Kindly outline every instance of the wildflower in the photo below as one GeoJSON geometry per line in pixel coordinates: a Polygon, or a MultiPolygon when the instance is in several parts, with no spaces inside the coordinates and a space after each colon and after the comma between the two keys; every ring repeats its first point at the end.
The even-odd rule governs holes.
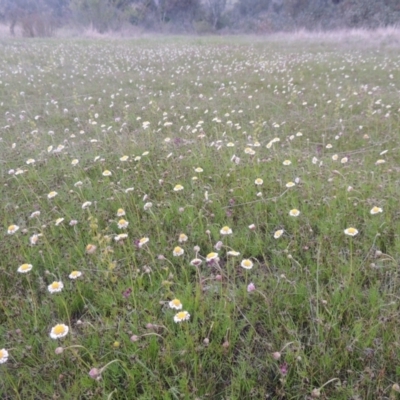
{"type": "Polygon", "coordinates": [[[339,161],[343,164],[344,164],[348,162],[348,157],[344,157],[339,161]]]}
{"type": "Polygon", "coordinates": [[[7,233],[9,234],[13,234],[19,230],[19,226],[12,224],[14,225],[10,225],[8,228],[7,233]]]}
{"type": "Polygon", "coordinates": [[[74,159],[71,161],[71,165],[74,166],[76,166],[79,162],[79,160],[78,159],[74,159]]]}
{"type": "Polygon", "coordinates": [[[169,307],[172,309],[181,310],[182,308],[182,304],[180,300],[176,298],[174,299],[173,300],[169,302],[169,307]]]}
{"type": "Polygon", "coordinates": [[[247,227],[251,230],[255,230],[256,229],[256,225],[254,224],[252,224],[247,227]]]}
{"type": "Polygon", "coordinates": [[[255,181],[255,185],[259,185],[258,186],[263,184],[263,180],[261,178],[257,178],[255,181]]]}
{"type": "Polygon", "coordinates": [[[99,380],[101,379],[101,373],[102,371],[96,368],[92,368],[89,372],[89,375],[92,379],[99,380]]]}
{"type": "Polygon", "coordinates": [[[232,142],[228,142],[226,146],[229,147],[233,147],[236,145],[232,142]]]}
{"type": "Polygon", "coordinates": [[[253,266],[253,262],[249,259],[243,259],[241,263],[241,266],[246,269],[251,269],[253,266]]]}
{"type": "Polygon", "coordinates": [[[58,324],[52,328],[50,333],[50,337],[53,339],[57,339],[65,337],[68,334],[69,328],[67,325],[62,324],[58,324]]]}
{"type": "Polygon", "coordinates": [[[124,209],[120,208],[117,210],[117,216],[118,216],[120,217],[125,215],[125,213],[124,209]]]}
{"type": "Polygon", "coordinates": [[[191,260],[190,264],[193,266],[197,266],[196,267],[202,264],[202,260],[198,258],[194,258],[196,259],[191,260]]]}
{"type": "Polygon", "coordinates": [[[295,187],[295,183],[293,182],[288,182],[287,184],[286,182],[286,187],[289,188],[293,187],[294,185],[295,187]]]}
{"type": "Polygon", "coordinates": [[[375,162],[375,166],[376,165],[382,164],[386,162],[384,159],[379,159],[375,162]]]}
{"type": "Polygon", "coordinates": [[[249,293],[255,290],[256,290],[256,288],[254,284],[255,283],[250,282],[250,283],[247,287],[247,292],[249,292],[249,293]]]}
{"type": "Polygon", "coordinates": [[[58,218],[55,223],[56,226],[59,226],[64,220],[64,218],[58,218]]]}
{"type": "Polygon", "coordinates": [[[107,170],[103,171],[102,175],[106,177],[111,176],[112,175],[111,171],[107,170]]]}
{"type": "Polygon", "coordinates": [[[336,154],[332,155],[332,159],[333,161],[337,161],[338,160],[338,156],[339,155],[336,154]]]}
{"type": "Polygon", "coordinates": [[[129,156],[125,155],[121,157],[120,160],[120,161],[124,162],[128,160],[129,158],[129,156]]]}
{"type": "Polygon", "coordinates": [[[140,239],[138,245],[140,249],[144,244],[145,244],[149,242],[149,238],[148,237],[144,237],[140,239]]]}
{"type": "Polygon", "coordinates": [[[358,230],[356,228],[350,227],[346,229],[345,228],[344,233],[347,235],[352,236],[356,236],[358,234],[358,230]]]}
{"type": "Polygon", "coordinates": [[[3,349],[0,350],[0,364],[2,364],[6,362],[7,362],[9,354],[7,350],[3,348],[3,349]]]}
{"type": "Polygon", "coordinates": [[[135,189],[132,187],[125,189],[125,193],[127,193],[132,191],[135,189]]]}
{"type": "Polygon", "coordinates": [[[188,239],[187,235],[183,233],[182,232],[179,236],[178,241],[181,243],[186,242],[188,239]]]}
{"type": "Polygon", "coordinates": [[[129,223],[129,222],[124,219],[120,219],[118,222],[118,228],[120,229],[127,228],[129,223]]]}
{"type": "Polygon", "coordinates": [[[179,184],[175,185],[175,186],[173,190],[176,191],[180,191],[184,189],[184,187],[182,185],[179,184]]]}
{"type": "Polygon", "coordinates": [[[70,226],[74,226],[77,225],[78,221],[76,220],[71,220],[69,223],[70,226]]]}
{"type": "Polygon", "coordinates": [[[209,262],[213,260],[217,260],[218,258],[218,253],[212,252],[208,254],[207,253],[206,260],[208,262],[209,262]]]}
{"type": "Polygon", "coordinates": [[[222,241],[218,241],[215,245],[214,248],[218,251],[222,248],[223,244],[223,243],[222,241]]]}
{"type": "Polygon", "coordinates": [[[85,249],[87,254],[92,254],[96,251],[97,247],[97,246],[92,244],[88,244],[85,249]]]}
{"type": "Polygon", "coordinates": [[[145,211],[149,210],[154,205],[150,202],[146,202],[148,203],[145,203],[143,208],[144,208],[145,211]]]}
{"type": "Polygon", "coordinates": [[[332,144],[327,144],[326,147],[327,149],[331,149],[333,147],[332,144]]]}
{"type": "Polygon", "coordinates": [[[253,155],[255,154],[255,151],[249,147],[246,147],[244,151],[246,154],[253,155]]]}
{"type": "Polygon", "coordinates": [[[26,273],[32,270],[33,267],[32,264],[29,264],[25,263],[23,264],[19,267],[17,271],[20,273],[26,273]]]}
{"type": "Polygon", "coordinates": [[[300,215],[300,211],[297,209],[292,209],[291,211],[290,209],[289,215],[295,217],[296,217],[300,215]]]}
{"type": "Polygon", "coordinates": [[[62,282],[60,281],[54,281],[53,283],[48,286],[48,291],[51,293],[61,292],[64,286],[62,282]]]}
{"type": "Polygon", "coordinates": [[[275,239],[277,239],[281,237],[284,231],[285,230],[282,229],[275,231],[274,236],[275,239]]]}
{"type": "Polygon", "coordinates": [[[69,278],[74,280],[81,276],[82,276],[82,272],[80,271],[75,270],[73,271],[69,274],[69,278]]]}
{"type": "Polygon", "coordinates": [[[83,184],[83,182],[81,181],[77,181],[74,185],[74,187],[81,187],[83,184]]]}
{"type": "Polygon", "coordinates": [[[32,219],[32,218],[40,216],[40,211],[35,211],[33,212],[32,212],[29,218],[32,219]]]}
{"type": "Polygon", "coordinates": [[[114,238],[115,241],[118,242],[121,240],[123,240],[127,238],[128,236],[128,234],[124,233],[122,234],[116,235],[114,238]]]}
{"type": "Polygon", "coordinates": [[[284,160],[283,163],[283,165],[287,166],[291,164],[291,161],[289,160],[284,160]]]}
{"type": "Polygon", "coordinates": [[[26,163],[27,165],[32,164],[36,163],[34,162],[36,161],[32,158],[31,158],[27,160],[26,163]]]}
{"type": "Polygon", "coordinates": [[[84,202],[82,205],[82,209],[85,209],[89,207],[90,205],[91,207],[92,202],[88,201],[84,202]]]}
{"type": "Polygon", "coordinates": [[[176,256],[180,256],[184,254],[184,250],[180,247],[178,246],[176,246],[173,251],[173,255],[176,256]]]}
{"type": "Polygon", "coordinates": [[[174,316],[174,321],[177,323],[184,321],[186,321],[190,319],[190,314],[186,311],[182,311],[178,313],[174,316]]]}
{"type": "Polygon", "coordinates": [[[48,193],[48,196],[47,194],[48,199],[51,199],[57,196],[59,194],[55,191],[50,191],[52,192],[48,193]]]}
{"type": "Polygon", "coordinates": [[[230,251],[229,252],[228,250],[227,255],[232,256],[234,256],[235,257],[240,255],[240,252],[232,250],[230,251]]]}
{"type": "Polygon", "coordinates": [[[229,226],[225,226],[220,230],[220,234],[223,235],[230,235],[232,234],[232,230],[229,226]]]}
{"type": "Polygon", "coordinates": [[[378,213],[382,213],[383,211],[383,209],[379,207],[375,206],[370,210],[370,213],[373,215],[378,213]]]}
{"type": "Polygon", "coordinates": [[[199,173],[203,172],[203,169],[201,167],[197,167],[195,170],[195,172],[199,173]]]}

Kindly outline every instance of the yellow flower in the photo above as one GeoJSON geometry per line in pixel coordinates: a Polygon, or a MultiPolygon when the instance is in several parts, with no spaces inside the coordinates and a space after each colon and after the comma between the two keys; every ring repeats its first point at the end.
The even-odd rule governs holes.
{"type": "Polygon", "coordinates": [[[179,236],[178,242],[179,241],[181,243],[186,242],[188,239],[187,235],[183,233],[182,232],[179,236]]]}
{"type": "Polygon", "coordinates": [[[58,218],[55,223],[56,226],[60,225],[64,220],[64,218],[58,218]]]}
{"type": "Polygon", "coordinates": [[[190,314],[186,311],[182,311],[178,313],[174,316],[174,321],[177,323],[184,321],[186,321],[190,319],[190,314]]]}
{"type": "Polygon", "coordinates": [[[289,188],[293,187],[294,185],[295,187],[295,183],[293,182],[288,182],[287,184],[286,182],[286,187],[289,188]]]}
{"type": "Polygon", "coordinates": [[[111,171],[107,170],[106,170],[104,171],[103,171],[102,175],[107,177],[112,175],[111,171]]]}
{"type": "Polygon", "coordinates": [[[8,228],[7,233],[9,234],[13,234],[19,230],[19,226],[12,224],[14,225],[10,225],[8,228]]]}
{"type": "Polygon", "coordinates": [[[373,215],[378,213],[382,213],[383,211],[383,209],[379,207],[375,206],[370,210],[370,213],[373,215]]]}
{"type": "Polygon", "coordinates": [[[356,236],[358,234],[358,230],[356,228],[350,227],[346,229],[345,228],[344,233],[347,235],[352,236],[356,236]]]}
{"type": "Polygon", "coordinates": [[[69,274],[69,278],[71,279],[75,279],[74,280],[81,276],[82,274],[82,272],[80,271],[75,270],[73,271],[69,274]]]}
{"type": "Polygon", "coordinates": [[[180,247],[178,246],[176,246],[173,251],[173,255],[176,256],[180,256],[184,254],[184,250],[180,247]]]}
{"type": "Polygon", "coordinates": [[[249,147],[246,147],[244,151],[246,154],[253,155],[255,154],[255,151],[249,147]]]}
{"type": "Polygon", "coordinates": [[[129,224],[129,222],[124,219],[120,219],[118,222],[118,228],[123,229],[123,228],[127,228],[129,224]]]}
{"type": "Polygon", "coordinates": [[[124,162],[128,160],[129,158],[129,156],[125,155],[121,157],[120,156],[120,161],[124,162]]]}
{"type": "Polygon", "coordinates": [[[23,264],[19,267],[17,271],[20,273],[26,273],[30,271],[30,270],[34,267],[30,264],[24,263],[26,264],[23,264]]]}
{"type": "Polygon", "coordinates": [[[286,166],[291,165],[291,161],[289,160],[284,160],[283,162],[283,166],[284,165],[286,166]]]}
{"type": "Polygon", "coordinates": [[[50,337],[53,339],[57,339],[65,337],[68,333],[69,329],[69,327],[63,324],[58,324],[52,328],[50,333],[50,337]]]}
{"type": "Polygon", "coordinates": [[[88,244],[86,247],[86,253],[88,254],[92,254],[96,251],[97,247],[97,246],[92,244],[88,244]]]}
{"type": "Polygon", "coordinates": [[[230,235],[232,234],[232,230],[229,226],[225,226],[220,230],[220,234],[223,235],[230,235]]]}
{"type": "Polygon", "coordinates": [[[117,216],[118,216],[120,217],[125,215],[125,213],[124,209],[120,208],[117,210],[117,216]]]}
{"type": "Polygon", "coordinates": [[[3,348],[4,349],[0,349],[0,364],[1,364],[5,363],[8,359],[8,357],[9,355],[7,350],[3,348]]]}
{"type": "Polygon", "coordinates": [[[71,165],[74,166],[76,166],[79,162],[79,160],[78,159],[74,159],[71,161],[71,165]]]}
{"type": "Polygon", "coordinates": [[[201,167],[197,167],[195,170],[195,172],[199,173],[203,172],[203,169],[201,167]]]}
{"type": "Polygon", "coordinates": [[[47,199],[51,199],[58,195],[59,194],[55,191],[50,191],[52,192],[48,193],[47,197],[49,198],[47,199]]]}
{"type": "Polygon", "coordinates": [[[149,238],[148,237],[144,237],[139,240],[139,244],[138,245],[140,249],[144,244],[145,244],[149,242],[149,238]]]}
{"type": "Polygon", "coordinates": [[[289,215],[295,217],[299,216],[300,215],[300,211],[296,209],[292,209],[291,211],[290,209],[289,215]]]}
{"type": "Polygon", "coordinates": [[[218,259],[218,253],[212,252],[208,254],[207,253],[206,260],[207,262],[218,259]]]}
{"type": "Polygon", "coordinates": [[[251,269],[253,266],[253,262],[251,260],[247,259],[243,259],[241,263],[241,266],[246,269],[251,269]]]}
{"type": "Polygon", "coordinates": [[[257,178],[255,181],[255,185],[262,185],[263,184],[263,180],[261,178],[257,178]]]}
{"type": "Polygon", "coordinates": [[[173,300],[169,302],[169,307],[173,309],[180,310],[182,309],[182,304],[180,300],[176,298],[174,299],[173,300]]]}
{"type": "Polygon", "coordinates": [[[53,283],[48,286],[48,291],[51,293],[61,292],[63,288],[64,287],[62,282],[60,281],[54,281],[53,283]]]}
{"type": "Polygon", "coordinates": [[[175,185],[175,186],[173,190],[176,191],[180,191],[184,189],[184,187],[182,185],[179,184],[175,185]]]}

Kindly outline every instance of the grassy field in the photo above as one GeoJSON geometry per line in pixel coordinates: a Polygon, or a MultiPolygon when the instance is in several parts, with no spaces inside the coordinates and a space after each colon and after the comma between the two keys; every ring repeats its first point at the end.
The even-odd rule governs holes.
{"type": "Polygon", "coordinates": [[[132,39],[0,40],[0,193],[1,197],[0,330],[0,399],[141,399],[191,399],[400,399],[400,329],[399,325],[400,267],[400,33],[392,32],[385,36],[354,35],[246,37],[154,37],[132,39]]]}

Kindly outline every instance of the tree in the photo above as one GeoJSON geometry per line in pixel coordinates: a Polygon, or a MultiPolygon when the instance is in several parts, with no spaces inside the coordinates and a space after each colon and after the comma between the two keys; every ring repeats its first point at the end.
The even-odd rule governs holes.
{"type": "Polygon", "coordinates": [[[220,21],[226,6],[227,0],[206,0],[206,6],[209,13],[209,17],[214,30],[217,29],[218,24],[220,21]]]}

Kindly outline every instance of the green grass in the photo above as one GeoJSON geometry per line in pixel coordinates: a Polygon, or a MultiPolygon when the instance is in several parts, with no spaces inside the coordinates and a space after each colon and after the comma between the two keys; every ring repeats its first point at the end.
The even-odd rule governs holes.
{"type": "Polygon", "coordinates": [[[329,399],[396,399],[399,378],[400,215],[398,206],[400,175],[398,82],[400,75],[398,47],[375,42],[359,47],[357,41],[276,38],[170,38],[119,40],[2,40],[0,50],[0,143],[2,222],[0,277],[0,348],[9,351],[8,359],[0,367],[0,398],[5,399],[301,399],[317,397],[329,399]],[[176,324],[169,302],[178,297],[190,319],[176,324]],[[65,324],[70,330],[64,338],[53,340],[49,333],[56,324],[65,324]],[[62,292],[51,294],[47,287],[55,281],[63,282],[62,292]],[[16,271],[24,262],[33,266],[26,275],[16,271]],[[346,236],[343,231],[352,226],[359,231],[355,237],[346,236]],[[207,263],[206,255],[217,251],[219,259],[207,263]],[[253,261],[249,271],[241,267],[243,258],[253,261]],[[74,269],[83,273],[75,281],[68,277],[74,269]],[[124,230],[117,227],[121,217],[130,223],[124,230]],[[219,233],[225,225],[233,229],[231,236],[219,233]],[[180,257],[172,254],[178,245],[185,251],[180,257]],[[7,232],[12,224],[20,228],[12,235],[7,232]],[[288,215],[293,208],[300,211],[298,218],[288,215]],[[200,267],[190,264],[195,257],[202,260],[200,267]],[[382,213],[370,214],[374,206],[382,208],[382,213]],[[186,242],[178,242],[181,233],[187,234],[186,242]],[[34,234],[39,235],[36,244],[30,244],[34,234]],[[234,250],[241,254],[235,257],[227,253],[234,250]],[[117,234],[129,235],[117,242],[117,234]],[[138,240],[150,238],[142,247],[138,240]],[[121,207],[126,215],[116,216],[121,207]],[[275,240],[276,230],[284,233],[275,240]],[[184,190],[173,190],[180,183],[184,190]],[[256,290],[247,291],[251,282],[256,290]]]}

